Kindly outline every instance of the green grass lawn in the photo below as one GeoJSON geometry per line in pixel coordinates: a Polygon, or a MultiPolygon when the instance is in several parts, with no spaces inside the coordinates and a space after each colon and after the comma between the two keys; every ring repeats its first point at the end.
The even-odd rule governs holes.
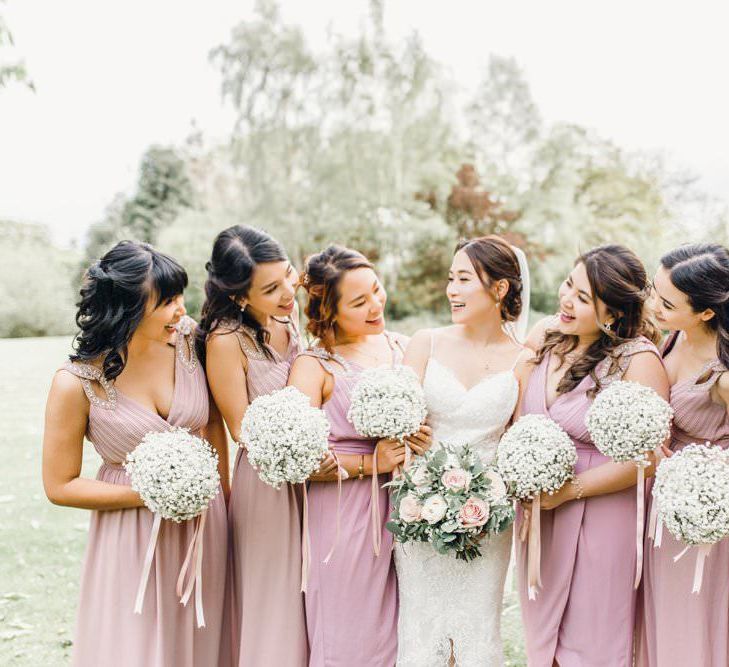
{"type": "MultiPolygon", "coordinates": [[[[46,500],[41,483],[41,448],[44,404],[53,372],[62,364],[69,349],[70,338],[57,338],[0,340],[0,403],[3,407],[0,418],[0,556],[0,666],[52,667],[69,664],[78,592],[78,581],[88,522],[88,512],[81,510],[55,507],[46,500]]],[[[511,591],[505,598],[503,631],[508,665],[525,666],[518,605],[515,594],[511,591]]],[[[93,476],[100,460],[87,442],[84,460],[84,475],[93,476]]]]}

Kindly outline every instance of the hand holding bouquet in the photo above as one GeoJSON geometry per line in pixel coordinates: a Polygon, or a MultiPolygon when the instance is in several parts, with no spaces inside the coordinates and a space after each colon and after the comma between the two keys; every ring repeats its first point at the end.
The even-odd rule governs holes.
{"type": "Polygon", "coordinates": [[[513,504],[507,496],[506,486],[495,469],[485,465],[477,454],[467,445],[461,447],[445,444],[439,449],[429,451],[399,477],[388,484],[393,490],[392,498],[394,507],[387,526],[398,542],[425,541],[431,542],[438,553],[444,554],[453,553],[456,558],[469,561],[481,555],[479,541],[486,535],[502,532],[514,521],[513,504]]]}

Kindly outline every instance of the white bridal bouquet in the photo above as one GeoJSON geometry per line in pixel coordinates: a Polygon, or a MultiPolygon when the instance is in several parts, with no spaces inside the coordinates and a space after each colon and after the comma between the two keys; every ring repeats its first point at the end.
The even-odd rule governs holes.
{"type": "MultiPolygon", "coordinates": [[[[657,469],[653,493],[658,526],[654,542],[655,547],[660,546],[663,523],[676,539],[689,546],[699,547],[693,589],[696,594],[700,591],[704,559],[708,554],[711,546],[729,535],[729,454],[720,447],[707,445],[691,444],[662,461],[657,469]]],[[[685,549],[676,560],[685,554],[685,549]]]]}
{"type": "Polygon", "coordinates": [[[520,500],[531,500],[537,498],[542,492],[553,493],[561,488],[565,483],[573,478],[577,458],[575,446],[565,431],[554,421],[542,415],[530,414],[523,416],[503,435],[498,448],[497,461],[498,469],[506,483],[512,496],[520,500]]]}
{"type": "Polygon", "coordinates": [[[206,510],[220,488],[217,452],[203,439],[193,435],[186,428],[174,428],[168,431],[148,432],[136,448],[128,454],[123,465],[130,478],[132,488],[138,492],[146,507],[155,514],[134,608],[135,613],[141,613],[147,584],[162,519],[180,522],[197,519],[187,557],[178,578],[177,591],[182,603],[186,605],[195,587],[195,606],[198,627],[205,627],[202,600],[202,549],[206,510]],[[187,585],[183,585],[188,572],[192,572],[187,585]]]}
{"type": "Polygon", "coordinates": [[[277,489],[284,483],[303,483],[317,470],[328,451],[329,421],[322,410],[311,406],[309,398],[294,387],[288,387],[257,397],[247,408],[241,427],[241,443],[247,450],[248,460],[257,471],[261,480],[277,489]]]}
{"type": "Polygon", "coordinates": [[[586,416],[586,426],[597,449],[617,462],[633,461],[642,466],[647,464],[646,454],[658,448],[665,440],[670,432],[673,411],[670,405],[651,388],[635,382],[625,381],[615,381],[597,395],[586,416]]]}
{"type": "Polygon", "coordinates": [[[426,408],[425,397],[417,375],[410,367],[399,365],[392,367],[381,367],[368,369],[362,372],[359,380],[352,392],[351,403],[347,416],[357,432],[364,437],[402,439],[417,432],[426,417],[426,408]]]}
{"type": "Polygon", "coordinates": [[[397,478],[386,485],[393,489],[392,497],[393,509],[387,527],[399,543],[430,541],[437,552],[443,554],[453,553],[456,558],[469,561],[481,555],[479,540],[483,535],[503,532],[514,520],[513,504],[508,497],[506,486],[496,470],[485,464],[469,445],[459,446],[445,444],[438,448],[430,450],[397,478]]]}
{"type": "Polygon", "coordinates": [[[537,590],[541,585],[540,563],[541,557],[540,535],[541,493],[553,494],[574,477],[574,467],[577,461],[576,447],[569,436],[556,422],[543,415],[529,414],[523,416],[503,435],[498,447],[497,460],[498,470],[505,481],[512,496],[522,501],[532,500],[531,511],[524,518],[520,537],[522,541],[529,539],[527,546],[528,574],[528,599],[535,599],[537,590]]]}
{"type": "Polygon", "coordinates": [[[219,491],[218,455],[205,440],[191,434],[188,429],[175,428],[168,431],[152,432],[147,433],[136,448],[128,454],[123,465],[130,477],[132,488],[138,492],[146,507],[161,517],[178,523],[195,518],[203,512],[219,491]]]}
{"type": "Polygon", "coordinates": [[[645,467],[650,464],[646,455],[660,446],[670,434],[673,411],[670,405],[651,388],[635,382],[621,380],[614,382],[598,394],[587,413],[585,422],[593,442],[600,452],[618,462],[634,461],[638,469],[636,490],[637,498],[636,537],[636,560],[635,589],[639,584],[642,570],[645,493],[644,484],[645,467]]]}

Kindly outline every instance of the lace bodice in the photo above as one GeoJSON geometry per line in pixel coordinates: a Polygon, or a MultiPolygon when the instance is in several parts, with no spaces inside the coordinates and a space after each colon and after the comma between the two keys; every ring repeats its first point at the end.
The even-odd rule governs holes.
{"type": "Polygon", "coordinates": [[[467,390],[449,368],[431,357],[426,368],[423,384],[429,417],[433,428],[435,443],[448,442],[459,444],[470,444],[479,449],[484,449],[494,455],[499,440],[512,416],[518,397],[518,383],[512,370],[489,375],[467,390]]]}

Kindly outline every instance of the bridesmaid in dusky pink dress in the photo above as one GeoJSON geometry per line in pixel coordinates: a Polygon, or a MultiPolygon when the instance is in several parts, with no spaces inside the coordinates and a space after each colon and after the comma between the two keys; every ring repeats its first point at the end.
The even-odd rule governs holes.
{"type": "MultiPolygon", "coordinates": [[[[716,243],[681,246],[664,256],[655,277],[653,305],[657,320],[662,327],[672,331],[663,352],[665,365],[671,382],[671,403],[675,411],[673,436],[670,449],[675,452],[693,441],[729,447],[729,278],[729,251],[716,243]]],[[[705,563],[702,586],[698,595],[692,592],[696,553],[692,549],[677,562],[672,559],[686,547],[664,529],[660,548],[654,548],[650,538],[646,538],[642,604],[638,625],[637,664],[643,667],[680,667],[691,665],[706,667],[724,667],[729,664],[729,538],[713,546],[705,563]]]]}
{"type": "Polygon", "coordinates": [[[221,639],[227,640],[223,624],[227,532],[224,490],[227,486],[227,445],[223,423],[209,398],[204,372],[196,356],[193,336],[194,322],[186,316],[182,295],[188,276],[179,264],[146,244],[121,242],[88,270],[83,283],[77,320],[81,329],[70,361],[55,375],[48,399],[43,448],[43,481],[48,498],[55,504],[92,510],[88,542],[82,571],[80,599],[73,651],[73,664],[79,667],[127,667],[134,664],[155,667],[207,667],[218,664],[221,639]],[[183,427],[208,439],[218,450],[223,488],[209,506],[203,533],[202,577],[194,584],[201,587],[205,627],[198,627],[194,601],[183,607],[175,589],[198,520],[180,523],[162,522],[140,614],[134,613],[135,601],[154,519],[133,490],[121,464],[148,431],[166,431],[174,427],[183,427]],[[80,477],[84,434],[92,442],[103,461],[95,480],[80,477]]]}
{"type": "MultiPolygon", "coordinates": [[[[382,488],[392,470],[404,461],[405,447],[396,441],[367,439],[357,434],[347,417],[351,391],[363,369],[401,361],[404,338],[385,331],[384,312],[386,294],[371,265],[360,253],[333,245],[308,260],[303,282],[308,294],[307,312],[309,330],[318,340],[317,345],[299,356],[294,363],[289,383],[307,394],[314,406],[322,406],[331,423],[330,445],[336,456],[329,456],[308,486],[310,561],[307,583],[306,605],[311,667],[392,667],[397,654],[397,585],[392,553],[392,535],[385,527],[390,510],[387,490],[382,488]],[[338,466],[345,470],[347,478],[342,484],[340,501],[338,496],[338,466]],[[375,450],[378,475],[376,493],[373,489],[373,454],[375,450]],[[375,541],[379,541],[379,556],[375,552],[375,541]],[[323,563],[333,548],[329,562],[323,563]],[[339,534],[336,526],[340,511],[339,534]]],[[[430,443],[430,428],[426,426],[408,442],[415,453],[423,453],[430,443]]]]}
{"type": "MultiPolygon", "coordinates": [[[[263,231],[239,225],[220,232],[214,243],[205,287],[206,297],[198,334],[199,355],[205,359],[208,380],[215,400],[235,441],[239,441],[241,421],[248,406],[257,396],[283,388],[286,384],[291,363],[300,350],[294,295],[298,277],[280,244],[263,231]]],[[[301,592],[301,488],[289,484],[277,490],[261,481],[249,462],[244,449],[240,447],[235,458],[229,507],[230,551],[227,606],[232,642],[221,664],[239,667],[272,666],[303,667],[309,662],[303,596],[301,592]]]]}
{"type": "MultiPolygon", "coordinates": [[[[616,464],[599,452],[591,442],[584,421],[595,394],[614,380],[623,379],[646,384],[668,398],[668,382],[655,345],[656,331],[644,318],[644,303],[649,289],[643,265],[633,253],[619,245],[595,248],[581,256],[559,290],[560,311],[557,317],[544,321],[529,338],[538,351],[522,402],[520,414],[544,414],[559,423],[571,437],[579,453],[575,480],[552,495],[541,496],[541,586],[534,601],[527,598],[527,544],[518,542],[518,576],[529,667],[628,667],[632,664],[635,599],[634,581],[636,565],[636,467],[632,464],[616,464]]],[[[520,513],[519,523],[527,517],[520,513]]]]}

